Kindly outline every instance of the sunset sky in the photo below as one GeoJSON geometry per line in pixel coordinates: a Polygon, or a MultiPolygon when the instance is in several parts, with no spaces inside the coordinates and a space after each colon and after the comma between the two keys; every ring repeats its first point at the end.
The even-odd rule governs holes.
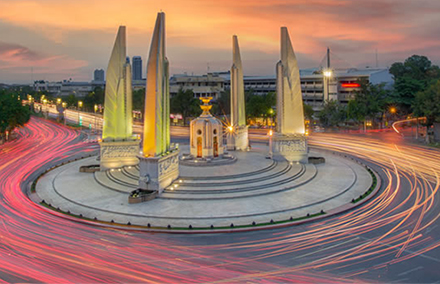
{"type": "Polygon", "coordinates": [[[436,64],[440,64],[440,0],[229,0],[73,0],[0,0],[0,83],[26,83],[32,81],[31,68],[33,68],[33,79],[56,80],[69,79],[90,81],[95,68],[106,69],[111,50],[119,24],[127,26],[128,56],[142,56],[145,65],[156,15],[161,10],[166,13],[167,55],[170,61],[171,74],[187,72],[197,74],[206,73],[208,62],[211,71],[229,70],[231,63],[232,35],[238,34],[245,75],[273,75],[279,55],[279,42],[280,26],[288,27],[293,45],[301,68],[319,67],[328,45],[335,55],[334,61],[342,67],[356,67],[375,66],[375,51],[378,50],[380,66],[385,67],[414,54],[426,55],[436,64]]]}

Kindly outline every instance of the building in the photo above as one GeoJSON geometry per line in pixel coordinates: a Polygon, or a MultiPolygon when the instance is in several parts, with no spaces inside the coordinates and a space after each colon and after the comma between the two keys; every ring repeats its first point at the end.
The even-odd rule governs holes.
{"type": "Polygon", "coordinates": [[[139,56],[134,56],[132,59],[133,65],[132,63],[132,67],[133,71],[132,72],[133,80],[139,81],[142,80],[142,58],[139,56]]]}
{"type": "Polygon", "coordinates": [[[33,88],[35,91],[40,92],[51,94],[55,96],[60,96],[61,94],[61,92],[62,82],[50,82],[42,80],[38,80],[40,81],[34,81],[33,88]]]}
{"type": "Polygon", "coordinates": [[[94,72],[94,76],[93,81],[101,82],[105,81],[105,71],[102,69],[96,69],[94,72]]]}
{"type": "Polygon", "coordinates": [[[105,88],[105,81],[80,82],[76,82],[69,80],[64,80],[61,82],[50,82],[41,80],[39,81],[35,81],[33,85],[33,89],[38,92],[44,92],[52,95],[56,97],[68,96],[73,94],[77,97],[84,97],[94,90],[97,87],[105,88]]]}
{"type": "Polygon", "coordinates": [[[170,95],[172,96],[177,94],[180,89],[187,90],[193,90],[195,98],[206,97],[211,97],[215,99],[219,97],[220,93],[225,90],[226,79],[218,74],[209,73],[206,75],[186,75],[188,74],[173,75],[170,79],[170,95]]]}
{"type": "MultiPolygon", "coordinates": [[[[387,68],[371,68],[359,69],[351,68],[353,69],[333,70],[329,82],[329,100],[337,100],[343,105],[347,104],[349,100],[353,99],[356,93],[360,89],[359,80],[365,80],[373,84],[385,84],[387,88],[393,85],[393,79],[387,68]]],[[[326,98],[324,100],[324,76],[321,70],[317,69],[304,69],[300,71],[301,87],[304,103],[310,105],[316,110],[321,109],[326,98]]],[[[248,91],[252,90],[254,94],[263,95],[272,92],[276,92],[276,75],[271,76],[244,76],[244,82],[245,90],[248,91]]],[[[230,88],[230,73],[219,73],[221,77],[225,78],[225,90],[230,88]]]]}
{"type": "Polygon", "coordinates": [[[60,96],[65,97],[63,96],[75,95],[75,97],[84,97],[94,90],[95,86],[90,82],[78,82],[68,81],[66,80],[62,82],[60,96]]]}

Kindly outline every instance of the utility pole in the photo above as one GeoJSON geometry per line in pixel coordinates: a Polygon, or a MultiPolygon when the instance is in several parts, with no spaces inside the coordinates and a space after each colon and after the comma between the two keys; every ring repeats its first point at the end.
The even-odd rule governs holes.
{"type": "Polygon", "coordinates": [[[379,66],[378,55],[378,49],[376,49],[376,55],[375,53],[376,57],[376,68],[380,67],[379,66]]]}

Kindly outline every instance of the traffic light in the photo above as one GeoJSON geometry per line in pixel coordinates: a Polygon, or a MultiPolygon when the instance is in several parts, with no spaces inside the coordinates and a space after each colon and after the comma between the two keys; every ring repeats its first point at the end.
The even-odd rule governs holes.
{"type": "Polygon", "coordinates": [[[83,125],[82,116],[80,116],[79,119],[79,125],[82,126],[83,125]]]}

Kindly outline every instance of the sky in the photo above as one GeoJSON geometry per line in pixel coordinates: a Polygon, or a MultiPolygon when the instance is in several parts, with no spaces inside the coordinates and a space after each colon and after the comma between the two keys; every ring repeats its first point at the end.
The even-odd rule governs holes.
{"type": "Polygon", "coordinates": [[[318,68],[322,63],[328,46],[331,50],[334,67],[344,68],[376,66],[376,50],[380,67],[387,67],[414,54],[426,55],[436,64],[440,64],[440,0],[435,0],[0,0],[0,83],[28,83],[34,80],[58,81],[71,78],[77,81],[91,81],[94,69],[106,69],[118,28],[121,24],[127,27],[127,50],[129,56],[141,56],[144,62],[144,77],[146,59],[157,12],[166,12],[167,56],[170,62],[170,73],[204,74],[208,71],[225,71],[231,68],[232,54],[232,35],[238,36],[245,75],[275,75],[275,65],[279,58],[280,26],[287,26],[301,68],[318,68]]]}

